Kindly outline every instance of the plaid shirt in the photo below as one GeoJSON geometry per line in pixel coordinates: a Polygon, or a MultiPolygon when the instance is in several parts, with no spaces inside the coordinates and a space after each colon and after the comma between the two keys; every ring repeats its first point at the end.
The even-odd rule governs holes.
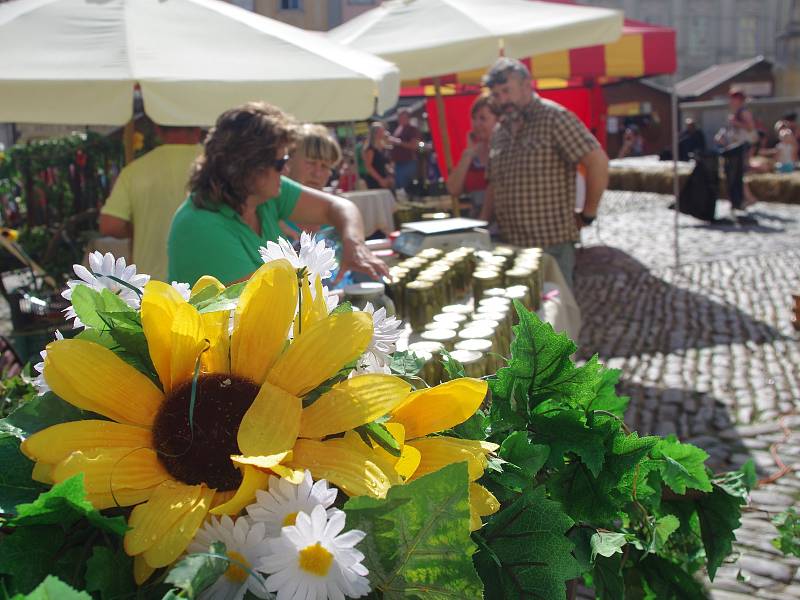
{"type": "Polygon", "coordinates": [[[512,132],[511,119],[507,116],[493,134],[488,173],[494,200],[494,210],[502,236],[507,243],[528,247],[546,247],[579,239],[574,217],[576,198],[576,167],[581,158],[599,146],[597,140],[573,113],[554,102],[535,96],[533,101],[521,110],[519,116],[521,122],[516,133],[512,132]]]}

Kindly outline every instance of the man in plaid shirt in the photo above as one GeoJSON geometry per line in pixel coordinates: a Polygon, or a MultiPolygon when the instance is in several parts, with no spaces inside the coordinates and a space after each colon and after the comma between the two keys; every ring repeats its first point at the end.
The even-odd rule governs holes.
{"type": "Polygon", "coordinates": [[[504,57],[498,60],[484,77],[484,84],[490,88],[493,100],[501,114],[501,122],[493,134],[488,169],[490,191],[481,216],[485,221],[496,215],[501,235],[505,242],[524,247],[540,247],[555,258],[565,278],[571,287],[575,262],[575,246],[580,228],[594,221],[601,196],[608,183],[608,158],[596,139],[575,115],[560,105],[541,98],[532,91],[530,71],[519,61],[504,57]],[[583,165],[586,172],[586,198],[583,212],[575,213],[577,164],[583,165]]]}

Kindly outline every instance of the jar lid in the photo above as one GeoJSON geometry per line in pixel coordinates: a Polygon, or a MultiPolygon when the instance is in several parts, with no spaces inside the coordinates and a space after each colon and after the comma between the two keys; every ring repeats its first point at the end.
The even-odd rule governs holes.
{"type": "Polygon", "coordinates": [[[451,329],[434,329],[432,330],[427,330],[421,333],[420,337],[427,341],[435,341],[442,342],[451,341],[456,338],[456,331],[451,329]]]}
{"type": "Polygon", "coordinates": [[[472,338],[459,341],[455,345],[455,350],[460,350],[480,352],[489,352],[492,348],[492,344],[491,340],[483,338],[472,338]]]}
{"type": "Polygon", "coordinates": [[[350,296],[373,296],[385,294],[385,284],[378,282],[364,282],[362,283],[353,284],[345,286],[344,291],[345,295],[350,296]]]}
{"type": "Polygon", "coordinates": [[[434,321],[443,324],[452,323],[455,327],[460,323],[462,323],[468,319],[467,315],[458,313],[440,313],[433,316],[434,321]]]}
{"type": "Polygon", "coordinates": [[[408,349],[418,355],[427,353],[428,354],[432,354],[441,351],[444,347],[441,342],[433,341],[419,341],[408,345],[408,349]]]}
{"type": "Polygon", "coordinates": [[[484,298],[495,297],[504,297],[506,292],[506,288],[501,288],[492,288],[485,290],[482,294],[484,298]]]}
{"type": "Polygon", "coordinates": [[[482,359],[483,355],[480,351],[464,350],[455,350],[450,354],[452,358],[464,365],[474,364],[482,359]]]}
{"type": "Polygon", "coordinates": [[[503,322],[506,318],[506,314],[501,312],[489,311],[484,312],[479,312],[473,315],[473,321],[482,321],[484,320],[498,322],[503,322]]]}
{"type": "Polygon", "coordinates": [[[477,312],[485,312],[489,311],[504,312],[511,306],[511,300],[505,297],[491,297],[487,298],[482,298],[478,304],[477,312]]]}
{"type": "Polygon", "coordinates": [[[461,330],[458,335],[459,339],[464,340],[469,339],[480,338],[491,339],[495,332],[490,327],[484,326],[472,326],[461,330]]]}
{"type": "Polygon", "coordinates": [[[444,306],[441,310],[442,313],[454,313],[463,314],[467,315],[473,312],[471,307],[465,304],[455,304],[444,306]]]}
{"type": "MultiPolygon", "coordinates": [[[[480,319],[476,314],[476,318],[474,320],[464,324],[464,328],[468,328],[477,326],[482,327],[489,327],[493,329],[497,329],[500,325],[500,321],[490,318],[483,318],[482,315],[480,319]]],[[[489,315],[489,313],[483,313],[483,315],[489,315]]]]}

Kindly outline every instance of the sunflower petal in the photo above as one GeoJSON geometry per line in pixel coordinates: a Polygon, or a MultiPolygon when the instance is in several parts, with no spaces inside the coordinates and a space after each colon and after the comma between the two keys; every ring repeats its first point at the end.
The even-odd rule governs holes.
{"type": "Polygon", "coordinates": [[[55,483],[51,476],[55,465],[50,463],[35,462],[32,472],[31,477],[34,481],[51,485],[55,483]]]}
{"type": "Polygon", "coordinates": [[[471,509],[480,516],[488,516],[497,512],[500,508],[500,504],[496,497],[491,492],[481,485],[474,483],[469,483],[469,497],[471,509]]]}
{"type": "Polygon", "coordinates": [[[336,314],[315,323],[296,338],[269,373],[267,378],[271,383],[296,395],[304,395],[337,373],[342,367],[358,358],[368,346],[373,334],[373,321],[369,314],[362,312],[336,314]]]}
{"type": "Polygon", "coordinates": [[[79,408],[95,412],[119,422],[136,425],[150,426],[163,400],[163,394],[148,378],[107,349],[95,343],[76,339],[54,341],[47,345],[44,373],[48,383],[55,394],[79,408]]]}
{"type": "Polygon", "coordinates": [[[162,465],[154,451],[148,448],[95,448],[74,452],[55,466],[52,476],[55,481],[60,482],[80,473],[84,474],[84,487],[88,493],[114,494],[117,489],[141,490],[154,487],[171,478],[162,465]]]}
{"type": "Polygon", "coordinates": [[[229,311],[215,311],[217,312],[205,313],[200,315],[205,336],[209,341],[211,347],[203,354],[201,360],[204,373],[230,373],[230,367],[229,353],[230,349],[230,340],[228,332],[230,317],[229,311]]]}
{"type": "Polygon", "coordinates": [[[238,466],[250,466],[262,469],[272,469],[277,465],[281,464],[285,460],[291,460],[292,456],[292,451],[287,451],[267,456],[247,456],[237,455],[231,456],[232,462],[238,466]]]}
{"type": "Polygon", "coordinates": [[[400,477],[395,468],[398,458],[391,455],[381,447],[377,446],[373,447],[364,442],[360,435],[354,431],[348,431],[339,442],[344,446],[348,447],[366,457],[378,467],[386,475],[389,480],[391,485],[397,485],[402,484],[404,480],[400,477]]]}
{"type": "Polygon", "coordinates": [[[273,466],[270,470],[280,477],[295,485],[299,485],[304,479],[305,474],[304,470],[294,469],[281,464],[273,466]]]}
{"type": "Polygon", "coordinates": [[[299,398],[266,382],[265,381],[252,404],[245,414],[240,424],[237,439],[239,448],[244,456],[268,456],[291,450],[299,432],[302,404],[299,398]]]}
{"type": "Polygon", "coordinates": [[[408,480],[415,473],[421,461],[421,454],[419,450],[410,445],[407,444],[402,447],[400,458],[395,465],[395,470],[403,480],[408,480]]]}
{"type": "Polygon", "coordinates": [[[472,416],[480,406],[486,394],[488,386],[485,381],[468,378],[462,378],[410,394],[405,402],[392,413],[391,421],[402,423],[405,427],[407,439],[412,439],[454,427],[472,416]]]}
{"type": "Polygon", "coordinates": [[[267,488],[269,473],[249,465],[243,465],[242,469],[243,479],[235,495],[225,503],[212,508],[209,512],[213,515],[236,515],[255,500],[257,490],[263,490],[267,488]]]}
{"type": "Polygon", "coordinates": [[[84,420],[58,424],[36,433],[27,438],[20,446],[21,451],[32,460],[55,464],[62,461],[75,451],[103,447],[122,447],[127,448],[152,447],[152,436],[150,430],[140,427],[99,420],[84,420]]]}
{"type": "Polygon", "coordinates": [[[172,356],[171,343],[172,339],[171,326],[178,307],[186,303],[179,293],[169,285],[163,282],[151,280],[145,286],[141,304],[141,316],[143,329],[148,343],[148,348],[151,359],[164,389],[168,393],[171,388],[171,364],[172,356]]]}
{"type": "Polygon", "coordinates": [[[231,338],[231,370],[234,374],[260,384],[264,381],[267,373],[284,347],[290,326],[297,308],[297,278],[295,270],[287,260],[281,259],[263,265],[253,274],[241,295],[235,311],[233,332],[231,338]]]}
{"type": "Polygon", "coordinates": [[[147,502],[135,507],[130,516],[128,524],[130,528],[124,539],[124,549],[128,555],[138,555],[151,547],[184,515],[188,512],[200,496],[201,486],[190,486],[174,481],[166,481],[156,488],[147,502]]]}
{"type": "Polygon", "coordinates": [[[225,290],[225,286],[215,277],[209,275],[205,275],[200,277],[191,289],[190,298],[196,295],[208,287],[214,287],[218,294],[219,293],[225,290]]]}
{"type": "Polygon", "coordinates": [[[148,500],[157,488],[156,486],[141,489],[119,488],[115,487],[113,493],[109,492],[87,492],[85,497],[93,506],[99,510],[103,509],[138,505],[148,500]]]}
{"type": "Polygon", "coordinates": [[[447,465],[466,461],[468,465],[469,479],[474,481],[481,477],[487,464],[487,454],[497,447],[496,445],[478,441],[461,439],[444,436],[416,439],[406,444],[417,449],[421,455],[421,460],[411,479],[415,479],[436,471],[447,465]]]}
{"type": "Polygon", "coordinates": [[[166,393],[182,384],[192,380],[197,361],[203,351],[209,348],[209,343],[205,338],[202,319],[196,309],[187,303],[178,306],[170,329],[171,337],[170,380],[169,389],[165,386],[166,393]]]}
{"type": "Polygon", "coordinates": [[[177,559],[184,551],[202,524],[212,503],[215,491],[202,485],[199,498],[193,503],[188,512],[184,513],[172,527],[148,549],[143,554],[146,561],[151,567],[159,568],[168,565],[177,559]]]}
{"type": "Polygon", "coordinates": [[[384,498],[390,486],[390,480],[382,470],[364,454],[353,449],[338,439],[324,442],[300,439],[295,443],[293,460],[289,465],[297,469],[309,469],[315,479],[325,479],[340,488],[350,496],[368,495],[380,498],[384,498]]]}
{"type": "Polygon", "coordinates": [[[372,374],[353,377],[335,385],[332,389],[321,396],[310,406],[302,411],[300,436],[307,438],[319,438],[329,435],[343,432],[373,421],[387,414],[405,399],[410,390],[410,385],[400,378],[382,374],[372,374]]]}
{"type": "Polygon", "coordinates": [[[134,580],[137,585],[141,585],[147,581],[156,569],[149,566],[141,555],[136,555],[134,558],[134,580]]]}

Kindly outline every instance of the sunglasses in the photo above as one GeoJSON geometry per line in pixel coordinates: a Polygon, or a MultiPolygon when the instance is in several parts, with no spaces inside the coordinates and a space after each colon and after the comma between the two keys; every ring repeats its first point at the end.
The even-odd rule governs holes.
{"type": "Polygon", "coordinates": [[[285,166],[290,159],[290,156],[287,154],[280,158],[275,160],[272,165],[275,170],[279,172],[283,170],[285,166]]]}

